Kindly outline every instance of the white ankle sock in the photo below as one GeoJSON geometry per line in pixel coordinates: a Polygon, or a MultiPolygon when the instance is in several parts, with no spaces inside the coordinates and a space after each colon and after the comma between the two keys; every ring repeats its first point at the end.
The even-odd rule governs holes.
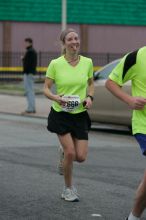
{"type": "Polygon", "coordinates": [[[136,217],[131,213],[130,214],[128,218],[128,220],[140,220],[140,218],[136,217]]]}

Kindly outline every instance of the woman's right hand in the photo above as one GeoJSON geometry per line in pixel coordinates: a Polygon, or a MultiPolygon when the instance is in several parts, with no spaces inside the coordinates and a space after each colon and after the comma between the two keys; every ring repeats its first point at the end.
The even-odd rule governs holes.
{"type": "Polygon", "coordinates": [[[63,106],[67,103],[67,100],[61,96],[64,96],[62,95],[55,95],[54,100],[55,101],[60,105],[63,106]]]}

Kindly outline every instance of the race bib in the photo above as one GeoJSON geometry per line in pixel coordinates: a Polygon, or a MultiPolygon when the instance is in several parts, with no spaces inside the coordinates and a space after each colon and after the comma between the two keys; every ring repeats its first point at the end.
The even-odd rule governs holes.
{"type": "Polygon", "coordinates": [[[66,95],[62,96],[62,99],[66,99],[64,100],[68,102],[62,105],[60,106],[62,106],[62,110],[67,112],[71,112],[72,111],[78,107],[80,103],[80,97],[77,95],[66,95]]]}

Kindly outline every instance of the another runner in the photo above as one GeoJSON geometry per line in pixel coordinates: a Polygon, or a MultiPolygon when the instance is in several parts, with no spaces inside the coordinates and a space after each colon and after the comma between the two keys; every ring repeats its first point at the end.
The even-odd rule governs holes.
{"type": "MultiPolygon", "coordinates": [[[[132,126],[133,133],[141,148],[142,154],[146,157],[146,46],[136,51],[127,54],[115,68],[110,75],[108,81],[107,79],[106,85],[107,89],[113,93],[117,97],[127,104],[128,104],[131,109],[133,109],[132,126]],[[122,89],[123,84],[129,80],[131,80],[132,84],[132,95],[128,94],[124,91],[122,89]]],[[[129,216],[125,220],[139,220],[146,206],[146,170],[145,170],[143,178],[137,190],[136,195],[135,201],[131,212],[129,216]]]]}

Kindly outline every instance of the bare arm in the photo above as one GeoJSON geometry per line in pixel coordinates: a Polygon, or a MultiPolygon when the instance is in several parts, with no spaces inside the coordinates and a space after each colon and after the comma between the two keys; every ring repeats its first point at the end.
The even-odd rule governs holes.
{"type": "MultiPolygon", "coordinates": [[[[93,97],[94,95],[94,83],[93,78],[90,78],[88,81],[88,95],[93,97]]],[[[93,102],[90,97],[87,97],[85,101],[86,103],[85,108],[90,108],[92,106],[92,102],[93,102]]]]}
{"type": "Polygon", "coordinates": [[[94,96],[94,83],[93,78],[90,78],[88,81],[88,95],[93,96],[94,96]]]}
{"type": "Polygon", "coordinates": [[[54,84],[54,81],[52,79],[48,78],[45,79],[44,88],[44,92],[45,96],[51,100],[58,102],[60,104],[64,103],[64,99],[63,101],[62,96],[58,95],[52,93],[51,89],[53,84],[54,84]]]}
{"type": "Polygon", "coordinates": [[[113,81],[109,79],[107,80],[105,85],[108,90],[114,95],[121,100],[127,104],[128,104],[131,109],[140,110],[142,110],[143,109],[145,104],[146,104],[146,98],[140,97],[133,97],[125,92],[125,91],[122,90],[122,87],[121,87],[113,81]]]}

